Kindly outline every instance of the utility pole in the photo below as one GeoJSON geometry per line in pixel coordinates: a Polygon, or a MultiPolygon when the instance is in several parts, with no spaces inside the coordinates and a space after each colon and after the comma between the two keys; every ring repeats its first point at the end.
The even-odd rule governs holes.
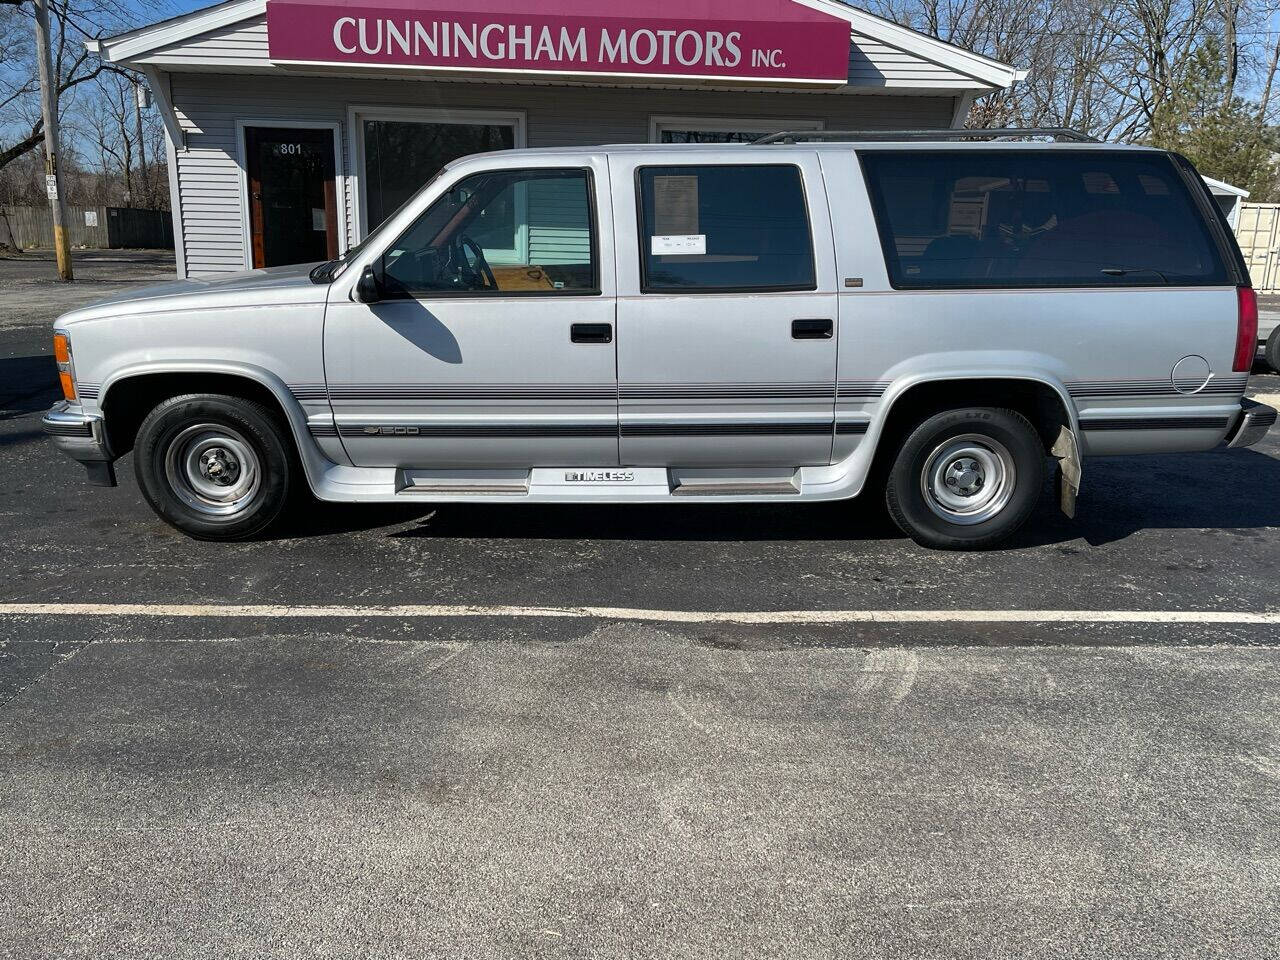
{"type": "Polygon", "coordinates": [[[52,211],[54,239],[59,277],[62,281],[72,281],[73,273],[61,179],[60,165],[58,161],[58,98],[57,93],[58,77],[54,75],[49,27],[48,0],[34,0],[36,33],[46,158],[46,183],[52,211]]]}

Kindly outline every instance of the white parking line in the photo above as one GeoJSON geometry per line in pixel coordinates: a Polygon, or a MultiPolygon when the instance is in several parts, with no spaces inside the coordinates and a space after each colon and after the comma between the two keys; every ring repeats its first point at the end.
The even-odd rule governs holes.
{"type": "Polygon", "coordinates": [[[457,619],[472,618],[535,619],[596,619],[698,624],[809,625],[874,623],[895,624],[996,624],[1003,623],[1280,625],[1280,611],[1080,611],[1058,610],[836,610],[782,611],[686,611],[601,607],[569,607],[436,605],[348,606],[223,605],[217,604],[162,604],[0,603],[0,617],[97,617],[275,619],[457,619]]]}

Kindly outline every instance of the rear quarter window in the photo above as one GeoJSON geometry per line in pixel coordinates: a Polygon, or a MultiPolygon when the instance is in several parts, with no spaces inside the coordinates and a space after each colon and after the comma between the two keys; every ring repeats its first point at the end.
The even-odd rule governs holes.
{"type": "Polygon", "coordinates": [[[1176,166],[1168,155],[1093,151],[864,151],[861,158],[892,285],[900,289],[1091,287],[1182,285],[1226,285],[1234,282],[1218,247],[1176,166]]]}

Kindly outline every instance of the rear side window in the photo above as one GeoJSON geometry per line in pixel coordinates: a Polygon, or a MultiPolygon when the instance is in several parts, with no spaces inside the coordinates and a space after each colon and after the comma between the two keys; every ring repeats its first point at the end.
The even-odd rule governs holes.
{"type": "Polygon", "coordinates": [[[1076,286],[1226,285],[1232,281],[1216,244],[1172,160],[1165,155],[1109,152],[985,151],[894,152],[866,151],[861,156],[893,287],[903,289],[1076,286]]]}
{"type": "Polygon", "coordinates": [[[812,240],[800,170],[794,166],[750,165],[647,167],[638,172],[644,292],[705,292],[785,290],[810,290],[816,287],[812,240]]]}

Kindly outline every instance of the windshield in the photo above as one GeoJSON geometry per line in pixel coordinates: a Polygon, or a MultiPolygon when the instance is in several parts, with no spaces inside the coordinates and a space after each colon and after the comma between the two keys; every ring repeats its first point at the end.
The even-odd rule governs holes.
{"type": "Polygon", "coordinates": [[[339,257],[318,266],[310,272],[310,278],[313,283],[320,284],[332,283],[344,272],[348,264],[358,257],[363,251],[375,243],[402,211],[414,203],[421,194],[428,189],[448,171],[448,166],[443,168],[362,240],[349,248],[339,257]]]}

